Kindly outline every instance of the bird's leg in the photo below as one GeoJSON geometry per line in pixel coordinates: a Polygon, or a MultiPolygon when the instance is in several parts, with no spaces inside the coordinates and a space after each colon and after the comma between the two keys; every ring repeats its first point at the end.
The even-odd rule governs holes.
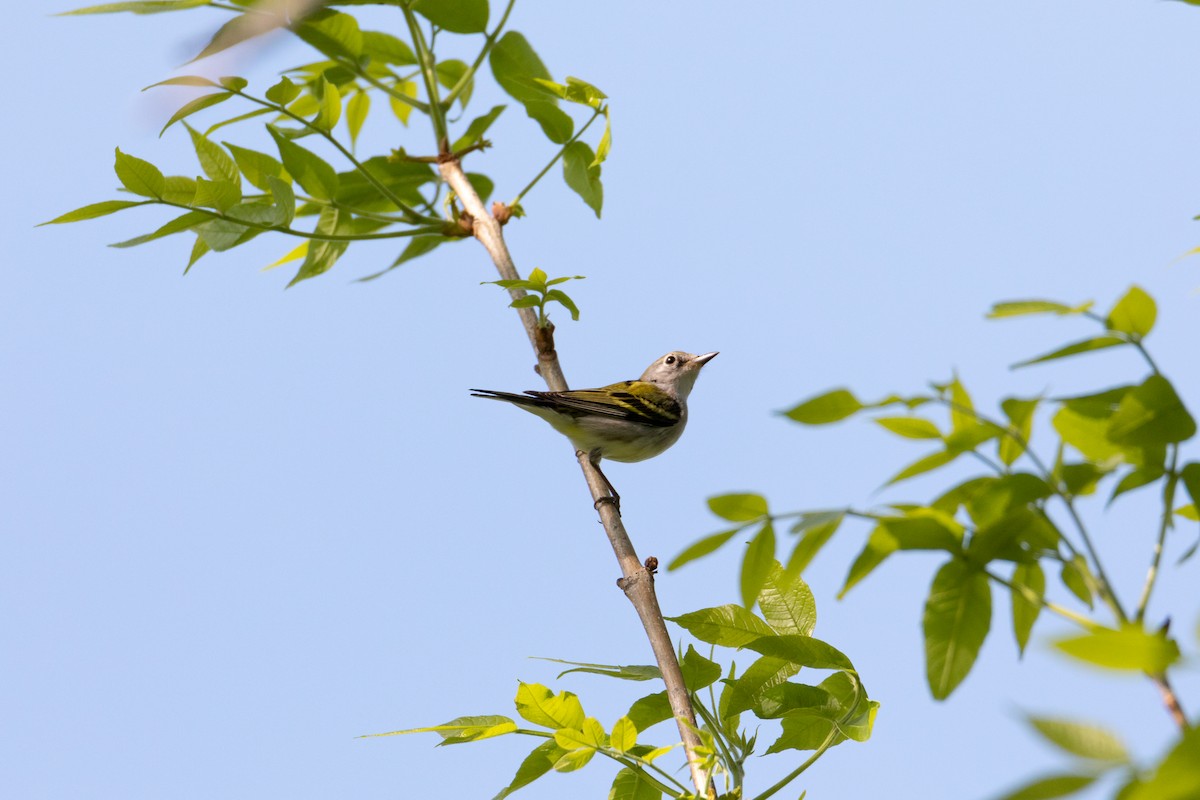
{"type": "Polygon", "coordinates": [[[603,472],[600,467],[601,453],[599,450],[593,450],[588,455],[589,461],[598,474],[604,482],[610,494],[608,497],[602,497],[595,501],[594,506],[598,509],[599,505],[604,502],[611,502],[619,515],[620,513],[620,496],[616,489],[603,472]]]}

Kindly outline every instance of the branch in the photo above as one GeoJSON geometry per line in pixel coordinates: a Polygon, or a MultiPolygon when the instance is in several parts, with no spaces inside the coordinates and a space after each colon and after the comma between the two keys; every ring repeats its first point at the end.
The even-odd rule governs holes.
{"type": "MultiPolygon", "coordinates": [[[[613,503],[600,501],[610,499],[604,479],[591,464],[587,454],[582,452],[576,455],[622,572],[618,584],[633,605],[642,623],[657,661],[684,746],[694,786],[701,797],[715,798],[715,791],[696,751],[701,743],[696,731],[696,719],[675,651],[669,636],[655,592],[653,575],[640,561],[613,503]]],[[[513,280],[520,278],[504,240],[500,223],[488,212],[457,160],[447,160],[438,165],[441,175],[461,201],[473,226],[474,234],[488,252],[502,279],[513,280]]],[[[536,314],[529,308],[517,308],[519,315],[538,360],[537,370],[551,391],[565,391],[567,386],[554,346],[552,326],[538,327],[536,314]]],[[[524,291],[515,288],[509,292],[514,300],[526,295],[524,291]]]]}
{"type": "Polygon", "coordinates": [[[1162,695],[1165,707],[1173,720],[1182,732],[1190,731],[1190,726],[1179,700],[1165,673],[1160,675],[1151,675],[1151,679],[1159,689],[1162,695]]]}

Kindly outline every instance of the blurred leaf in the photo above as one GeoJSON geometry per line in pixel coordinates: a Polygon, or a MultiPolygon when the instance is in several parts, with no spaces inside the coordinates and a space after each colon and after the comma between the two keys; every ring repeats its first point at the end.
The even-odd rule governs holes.
{"type": "Polygon", "coordinates": [[[85,7],[56,14],[60,16],[128,12],[139,14],[151,14],[183,10],[208,5],[212,0],[129,0],[125,2],[114,2],[85,7]]]}
{"type": "Polygon", "coordinates": [[[286,254],[263,268],[263,272],[290,262],[303,258],[307,253],[309,244],[309,240],[304,240],[298,245],[286,254]]]}
{"type": "Polygon", "coordinates": [[[892,517],[880,518],[879,523],[890,533],[901,550],[944,550],[950,552],[962,552],[963,528],[949,515],[927,508],[915,508],[903,517],[892,517]]]}
{"type": "Polygon", "coordinates": [[[757,600],[764,619],[771,629],[780,634],[811,635],[816,623],[816,606],[811,588],[798,576],[789,576],[776,561],[769,573],[757,600]]]}
{"type": "Polygon", "coordinates": [[[1109,425],[1107,419],[1088,416],[1082,414],[1068,406],[1064,406],[1052,417],[1052,425],[1064,442],[1072,446],[1090,461],[1102,463],[1121,456],[1122,450],[1110,441],[1107,434],[1109,425]]]}
{"type": "MultiPolygon", "coordinates": [[[[1015,590],[1011,592],[1013,629],[1019,652],[1023,655],[1029,640],[1032,629],[1042,609],[1041,603],[1028,600],[1022,592],[1015,590]]],[[[1013,574],[1012,583],[1017,587],[1026,587],[1039,598],[1045,597],[1045,575],[1039,563],[1033,562],[1026,564],[1018,564],[1013,574]]]]}
{"type": "Polygon", "coordinates": [[[759,595],[775,563],[776,549],[776,540],[773,524],[767,520],[752,538],[748,544],[742,565],[740,586],[743,605],[748,608],[752,607],[759,595]]]}
{"type": "Polygon", "coordinates": [[[247,226],[232,221],[217,219],[213,219],[200,225],[196,226],[195,230],[209,248],[215,252],[223,252],[239,245],[251,238],[254,232],[247,226]]]}
{"type": "Polygon", "coordinates": [[[1026,542],[1039,549],[1053,549],[1057,544],[1057,533],[1042,515],[1025,506],[1019,506],[980,527],[972,538],[967,551],[968,556],[976,565],[985,566],[992,560],[999,558],[1015,561],[1024,561],[1026,550],[1019,547],[1021,543],[1026,542]]]}
{"type": "Polygon", "coordinates": [[[1124,296],[1120,299],[1109,313],[1107,323],[1109,329],[1129,334],[1136,339],[1140,339],[1148,334],[1155,324],[1157,311],[1155,302],[1152,297],[1139,287],[1133,285],[1124,296]]]}
{"type": "Polygon", "coordinates": [[[332,167],[318,156],[284,137],[273,126],[267,126],[278,147],[284,168],[307,193],[320,200],[331,200],[337,196],[339,185],[339,179],[332,167]]]}
{"type": "Polygon", "coordinates": [[[836,389],[807,400],[784,412],[785,416],[797,422],[810,425],[826,424],[842,420],[866,408],[848,389],[836,389]]]}
{"type": "Polygon", "coordinates": [[[1046,740],[1070,754],[1091,760],[1123,764],[1130,762],[1130,756],[1126,748],[1119,738],[1107,730],[1094,726],[1065,720],[1031,716],[1027,720],[1046,740]]]}
{"type": "Polygon", "coordinates": [[[126,189],[135,194],[160,199],[165,188],[165,179],[162,173],[151,163],[127,154],[123,153],[117,148],[115,152],[116,156],[114,169],[118,178],[126,189]]]}
{"type": "Polygon", "coordinates": [[[986,317],[992,319],[1023,315],[1049,313],[1060,315],[1078,314],[1087,311],[1093,304],[1089,302],[1073,307],[1058,302],[1042,300],[1023,300],[996,303],[986,317]]]}
{"type": "Polygon", "coordinates": [[[743,606],[728,604],[722,606],[704,609],[673,617],[665,617],[689,632],[692,636],[701,641],[722,646],[739,648],[758,638],[773,634],[773,629],[765,622],[743,606]]]}
{"type": "Polygon", "coordinates": [[[1004,465],[1011,465],[1022,455],[1031,438],[1033,417],[1041,398],[1028,399],[1008,398],[1001,403],[1002,408],[1010,422],[1009,433],[1000,437],[998,455],[1004,465]]]}
{"type": "MultiPolygon", "coordinates": [[[[435,69],[438,82],[447,89],[453,90],[462,78],[467,75],[469,68],[465,62],[457,59],[451,59],[438,62],[435,69]]],[[[468,78],[457,98],[460,105],[464,110],[473,92],[474,84],[473,78],[468,78]]]]}
{"type": "Polygon", "coordinates": [[[1091,462],[1065,464],[1058,471],[1068,494],[1075,495],[1089,495],[1094,493],[1097,484],[1100,480],[1108,475],[1111,470],[1099,467],[1091,462]]]}
{"type": "Polygon", "coordinates": [[[991,593],[986,575],[962,561],[955,559],[944,564],[935,576],[926,605],[923,622],[925,639],[927,680],[934,698],[940,700],[947,698],[969,673],[990,628],[991,616],[991,593]]]}
{"type": "Polygon", "coordinates": [[[1158,767],[1153,776],[1136,787],[1123,800],[1193,800],[1200,795],[1200,727],[1194,726],[1185,732],[1158,767]]]}
{"type": "Polygon", "coordinates": [[[748,493],[735,493],[710,497],[707,502],[710,509],[715,515],[730,521],[738,522],[755,520],[768,514],[768,508],[766,499],[760,495],[748,493]]]}
{"type": "Polygon", "coordinates": [[[1125,395],[1110,420],[1107,432],[1108,439],[1118,445],[1148,446],[1181,442],[1191,438],[1196,433],[1196,423],[1186,409],[1170,382],[1158,374],[1151,376],[1144,382],[1125,395]]]}
{"type": "Polygon", "coordinates": [[[1063,563],[1060,573],[1060,578],[1065,587],[1090,609],[1093,605],[1093,594],[1092,587],[1095,582],[1086,561],[1078,555],[1071,561],[1063,563]]]}
{"type": "Polygon", "coordinates": [[[894,484],[912,477],[935,470],[952,462],[960,456],[962,451],[948,450],[935,452],[923,457],[912,463],[886,481],[885,486],[894,484]]]}
{"type": "Polygon", "coordinates": [[[1175,514],[1187,519],[1195,521],[1200,521],[1200,504],[1193,503],[1175,509],[1175,514]]]}
{"type": "Polygon", "coordinates": [[[879,525],[872,531],[864,548],[853,563],[845,582],[838,594],[838,599],[842,599],[850,589],[868,575],[892,553],[899,549],[899,544],[893,535],[883,526],[879,525]]]}
{"type": "Polygon", "coordinates": [[[540,684],[528,684],[521,681],[514,701],[519,715],[531,723],[555,730],[566,728],[579,729],[584,723],[585,715],[582,707],[576,695],[566,691],[555,694],[548,688],[540,684]]]}
{"type": "Polygon", "coordinates": [[[1105,335],[1076,342],[1040,356],[1014,364],[1012,368],[1017,368],[1050,361],[1075,355],[1126,344],[1125,340],[1119,337],[1109,335],[1105,335]]]}
{"type": "Polygon", "coordinates": [[[554,95],[537,84],[537,79],[549,79],[551,75],[523,35],[515,31],[508,31],[500,38],[489,54],[489,62],[496,81],[506,93],[523,103],[541,101],[553,104],[557,102],[554,95]]]}
{"type": "Polygon", "coordinates": [[[1180,657],[1178,645],[1160,633],[1150,633],[1137,626],[1128,626],[1118,630],[1099,628],[1085,634],[1058,640],[1054,645],[1061,651],[1075,658],[1107,669],[1140,671],[1155,675],[1162,673],[1180,657]]]}
{"type": "Polygon", "coordinates": [[[519,789],[531,783],[551,770],[553,765],[565,752],[551,739],[544,742],[534,749],[521,763],[513,779],[493,800],[502,800],[519,789]]]}
{"type": "Polygon", "coordinates": [[[689,562],[710,554],[726,543],[742,529],[736,528],[720,532],[701,538],[686,548],[669,563],[667,570],[671,571],[675,570],[689,562]]]}
{"type": "MultiPolygon", "coordinates": [[[[843,512],[828,512],[819,516],[824,520],[810,525],[801,524],[807,520],[803,516],[800,522],[792,526],[791,532],[803,531],[800,541],[795,546],[785,569],[785,574],[799,576],[838,529],[845,516],[843,512]]],[[[804,515],[814,517],[819,515],[804,515]]]]}
{"type": "Polygon", "coordinates": [[[466,177],[482,201],[486,202],[490,197],[494,190],[494,185],[492,181],[488,176],[478,173],[466,173],[466,177]]]}
{"type": "Polygon", "coordinates": [[[279,179],[283,174],[283,165],[272,156],[225,142],[224,144],[231,152],[238,168],[250,184],[264,191],[271,191],[272,186],[268,178],[273,177],[279,179]]]}
{"type": "MultiPolygon", "coordinates": [[[[413,106],[393,96],[389,96],[389,100],[391,108],[395,116],[406,126],[413,110],[413,106]]],[[[394,83],[394,90],[403,95],[409,97],[416,98],[417,92],[417,87],[415,83],[401,80],[394,83]]]]}
{"type": "Polygon", "coordinates": [[[273,11],[266,9],[256,9],[252,12],[244,13],[230,19],[221,26],[202,50],[187,63],[194,63],[250,39],[267,33],[288,24],[288,18],[280,11],[273,11]]]}
{"type": "Polygon", "coordinates": [[[595,155],[590,146],[583,142],[576,141],[563,148],[563,163],[564,179],[570,189],[576,192],[600,219],[603,200],[603,189],[600,179],[601,169],[598,165],[594,165],[595,155]]]}
{"type": "Polygon", "coordinates": [[[335,85],[322,76],[321,85],[320,106],[318,114],[313,123],[319,129],[329,132],[333,129],[341,118],[342,110],[341,94],[335,85]]]}
{"type": "Polygon", "coordinates": [[[1125,474],[1118,483],[1109,499],[1110,504],[1118,497],[1123,494],[1143,487],[1159,480],[1166,473],[1161,467],[1136,467],[1125,474]]]}
{"type": "Polygon", "coordinates": [[[200,177],[197,181],[197,188],[192,205],[199,207],[211,207],[223,213],[227,211],[242,200],[241,181],[211,181],[200,177]]]}
{"type": "Polygon", "coordinates": [[[484,32],[489,18],[488,0],[419,0],[413,6],[413,10],[424,16],[435,25],[448,31],[463,34],[484,32]]]}
{"type": "Polygon", "coordinates": [[[942,434],[934,423],[926,419],[915,417],[881,417],[873,420],[878,424],[888,430],[902,437],[913,439],[940,439],[942,434]]]}
{"type": "Polygon", "coordinates": [[[1098,776],[1094,775],[1062,774],[1039,778],[1005,795],[997,800],[1050,800],[1075,794],[1086,788],[1096,781],[1098,776]]]}
{"type": "Polygon", "coordinates": [[[280,106],[286,106],[292,102],[301,93],[301,88],[292,82],[288,77],[284,76],[279,82],[267,90],[265,95],[268,100],[280,106]]]}
{"type": "Polygon", "coordinates": [[[60,224],[81,221],[105,216],[125,209],[149,204],[151,201],[135,201],[112,200],[91,204],[77,209],[38,225],[60,224]]]}

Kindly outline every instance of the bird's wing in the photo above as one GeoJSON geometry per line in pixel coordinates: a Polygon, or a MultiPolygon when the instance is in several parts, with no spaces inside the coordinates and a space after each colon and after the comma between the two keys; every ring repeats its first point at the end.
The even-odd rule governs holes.
{"type": "Polygon", "coordinates": [[[594,414],[657,427],[668,427],[679,422],[682,415],[682,409],[678,401],[655,384],[642,381],[624,381],[597,389],[576,390],[561,392],[526,392],[531,396],[551,402],[558,411],[576,416],[594,414]]]}

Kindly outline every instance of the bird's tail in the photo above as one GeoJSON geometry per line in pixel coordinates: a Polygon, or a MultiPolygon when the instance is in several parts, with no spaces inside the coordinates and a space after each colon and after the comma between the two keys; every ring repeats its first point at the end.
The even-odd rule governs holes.
{"type": "Polygon", "coordinates": [[[531,392],[524,394],[478,389],[471,389],[471,396],[510,402],[519,406],[534,407],[553,407],[554,402],[531,392]]]}

